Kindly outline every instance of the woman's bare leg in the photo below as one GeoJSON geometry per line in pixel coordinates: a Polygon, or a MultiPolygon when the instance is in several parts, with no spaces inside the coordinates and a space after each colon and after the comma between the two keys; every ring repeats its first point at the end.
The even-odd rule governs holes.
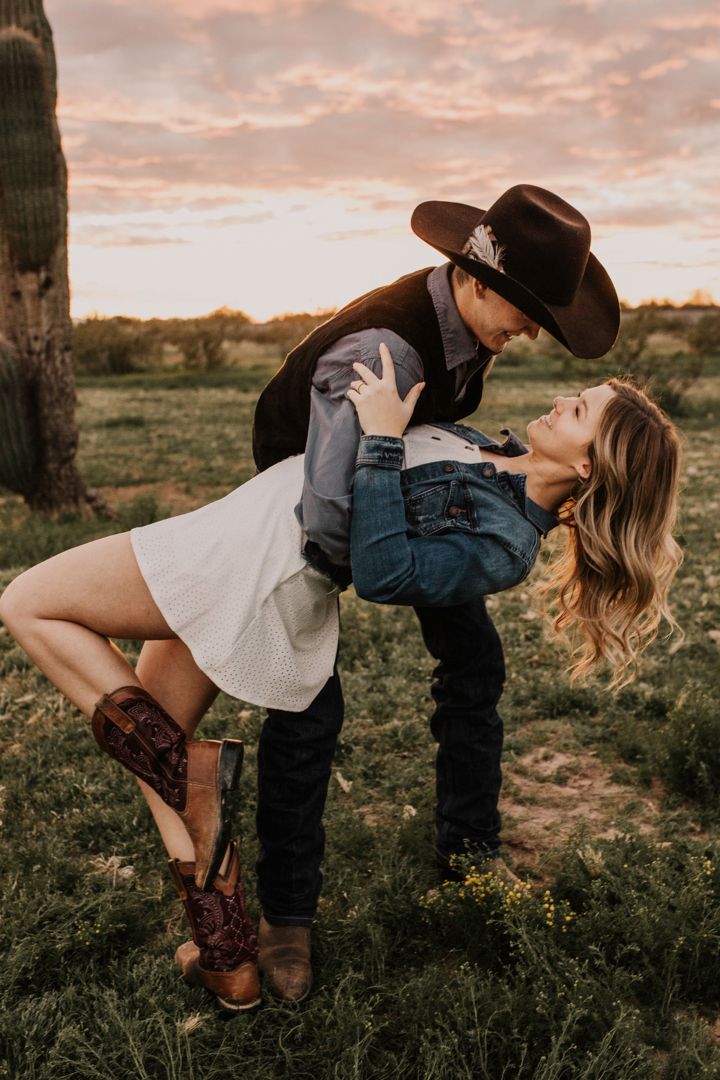
{"type": "MultiPolygon", "coordinates": [[[[98,698],[126,685],[139,685],[151,693],[190,734],[218,691],[197,667],[185,646],[176,639],[151,596],[135,560],[128,533],[99,539],[58,555],[25,572],[12,582],[0,600],[0,616],[16,639],[43,672],[86,716],[91,716],[98,698]],[[108,638],[155,639],[136,671],[108,638]]],[[[183,823],[145,784],[141,784],[171,858],[192,861],[195,853],[183,823]]]]}
{"type": "Polygon", "coordinates": [[[10,584],[0,600],[0,615],[12,634],[47,677],[87,716],[91,716],[99,698],[123,685],[140,685],[130,662],[108,641],[109,637],[129,639],[171,638],[175,636],[157,607],[141,575],[130,544],[129,534],[125,533],[100,539],[62,553],[26,571],[10,584]]]}
{"type": "MultiPolygon", "coordinates": [[[[143,687],[157,699],[190,739],[217,695],[219,690],[197,666],[187,646],[177,638],[170,640],[146,641],[142,648],[135,673],[143,687]]],[[[138,782],[171,857],[186,861],[194,861],[193,847],[182,822],[152,789],[138,779],[138,782]]]]}
{"type": "Polygon", "coordinates": [[[219,692],[217,686],[199,669],[186,645],[177,638],[166,640],[147,640],[143,645],[135,671],[142,686],[157,699],[172,716],[188,737],[192,737],[197,727],[219,692]]]}

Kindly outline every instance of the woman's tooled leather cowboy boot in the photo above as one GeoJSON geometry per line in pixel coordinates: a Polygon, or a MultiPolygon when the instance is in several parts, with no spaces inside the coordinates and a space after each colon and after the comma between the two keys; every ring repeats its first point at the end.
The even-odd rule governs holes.
{"type": "Polygon", "coordinates": [[[192,930],[193,940],[185,943],[177,949],[175,958],[188,984],[201,986],[215,994],[220,1005],[226,1010],[237,1011],[251,1008],[261,1002],[257,963],[257,934],[247,912],[236,844],[232,842],[229,849],[229,861],[225,873],[215,875],[210,890],[202,891],[195,885],[195,864],[170,860],[169,865],[192,930]]]}
{"type": "Polygon", "coordinates": [[[226,794],[236,786],[242,762],[243,744],[238,740],[188,740],[184,732],[152,696],[139,686],[126,686],[102,697],[97,703],[92,719],[93,732],[100,747],[147,784],[180,816],[194,847],[196,883],[202,889],[215,876],[227,848],[229,828],[225,816],[226,794]]]}

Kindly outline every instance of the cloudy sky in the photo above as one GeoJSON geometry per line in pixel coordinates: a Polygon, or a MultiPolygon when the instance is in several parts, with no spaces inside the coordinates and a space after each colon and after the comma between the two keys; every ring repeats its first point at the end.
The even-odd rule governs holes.
{"type": "Polygon", "coordinates": [[[485,208],[507,187],[522,180],[554,189],[584,212],[593,226],[593,248],[615,279],[620,295],[635,303],[652,296],[683,300],[700,288],[720,299],[720,8],[712,0],[202,0],[46,0],[59,62],[59,116],[71,183],[71,265],[75,314],[192,315],[226,305],[263,319],[279,312],[329,307],[441,257],[409,233],[412,206],[425,199],[455,199],[485,208]]]}

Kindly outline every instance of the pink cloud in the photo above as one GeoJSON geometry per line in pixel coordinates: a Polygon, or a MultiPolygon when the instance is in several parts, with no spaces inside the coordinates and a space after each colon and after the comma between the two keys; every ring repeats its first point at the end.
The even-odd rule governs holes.
{"type": "Polygon", "coordinates": [[[680,219],[706,231],[717,229],[715,187],[719,164],[717,69],[720,21],[716,5],[705,0],[637,2],[544,0],[516,7],[505,0],[332,0],[101,0],[46,0],[59,57],[61,118],[70,168],[75,213],[131,213],[143,207],[233,207],[250,192],[352,192],[357,200],[390,213],[426,196],[480,201],[521,179],[542,183],[582,202],[594,220],[656,226],[673,192],[680,219]],[[612,197],[621,191],[622,210],[612,197]]]}

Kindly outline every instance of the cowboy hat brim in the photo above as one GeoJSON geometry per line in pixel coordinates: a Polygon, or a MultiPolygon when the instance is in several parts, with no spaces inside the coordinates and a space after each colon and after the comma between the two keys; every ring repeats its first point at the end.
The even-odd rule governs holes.
{"type": "Polygon", "coordinates": [[[559,305],[544,300],[511,275],[461,253],[469,236],[488,212],[466,204],[432,201],[420,204],[412,214],[411,227],[417,236],[440,252],[453,263],[503,297],[546,330],[575,356],[587,359],[597,358],[607,353],[616,340],[620,321],[620,311],[616,292],[609,276],[594,254],[589,253],[583,276],[570,304],[559,305]]]}

